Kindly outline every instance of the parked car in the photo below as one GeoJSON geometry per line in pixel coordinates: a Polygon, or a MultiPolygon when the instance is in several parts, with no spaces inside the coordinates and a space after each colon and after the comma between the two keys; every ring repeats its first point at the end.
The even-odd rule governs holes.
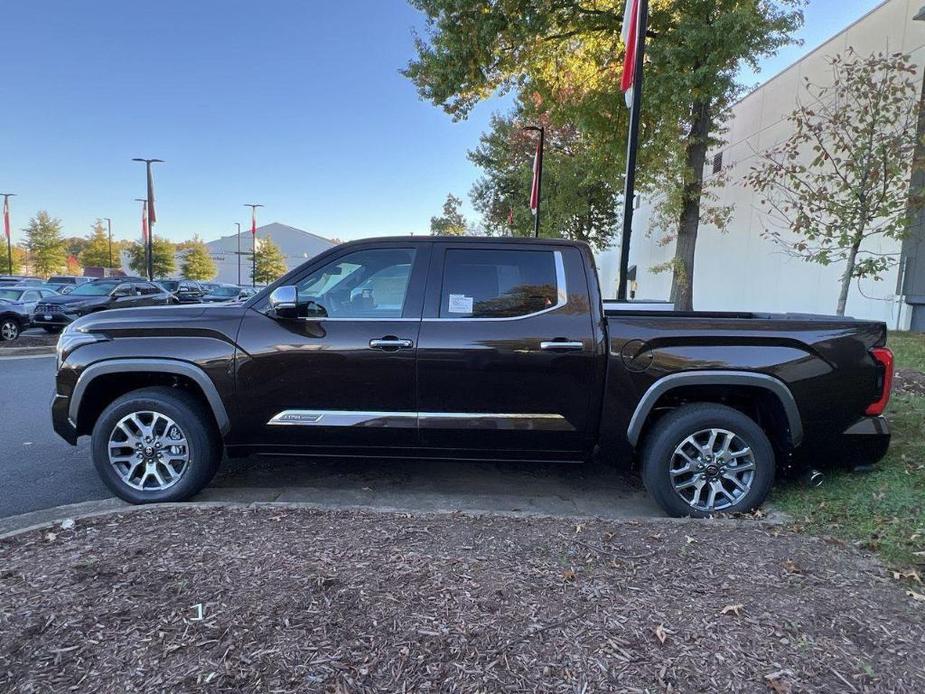
{"type": "Polygon", "coordinates": [[[153,283],[142,280],[130,280],[105,278],[82,284],[66,295],[52,297],[38,304],[33,315],[33,323],[44,328],[48,332],[59,332],[62,328],[78,318],[87,314],[109,309],[164,305],[172,302],[171,295],[153,283]]]}
{"type": "Polygon", "coordinates": [[[0,275],[0,286],[33,286],[42,284],[43,280],[37,277],[16,275],[0,275]]]}
{"type": "Polygon", "coordinates": [[[193,280],[178,280],[162,279],[155,282],[166,291],[172,294],[176,303],[199,303],[205,292],[197,281],[193,280]]]}
{"type": "Polygon", "coordinates": [[[217,286],[200,298],[203,303],[216,303],[237,301],[246,298],[246,293],[242,288],[236,285],[228,284],[222,284],[217,286]]]}
{"type": "Polygon", "coordinates": [[[196,493],[212,478],[225,451],[231,454],[345,455],[579,462],[595,457],[628,466],[638,459],[647,490],[668,514],[682,517],[749,511],[764,502],[776,474],[820,460],[873,463],[885,455],[891,435],[882,413],[889,397],[893,365],[884,323],[835,317],[739,312],[687,312],[636,310],[631,303],[603,308],[592,252],[586,244],[554,240],[414,237],[349,242],[327,250],[243,304],[112,311],[79,319],[61,336],[52,416],[55,430],[70,443],[91,434],[93,461],[104,482],[117,496],[134,503],[182,500],[196,493]]]}
{"type": "Polygon", "coordinates": [[[52,290],[59,294],[68,294],[79,285],[68,283],[61,283],[45,282],[42,286],[47,289],[52,290]]]}
{"type": "Polygon", "coordinates": [[[12,286],[8,287],[0,287],[0,338],[4,341],[10,341],[18,338],[21,332],[32,325],[32,314],[37,303],[42,300],[56,295],[54,291],[43,287],[19,286],[12,286]]]}

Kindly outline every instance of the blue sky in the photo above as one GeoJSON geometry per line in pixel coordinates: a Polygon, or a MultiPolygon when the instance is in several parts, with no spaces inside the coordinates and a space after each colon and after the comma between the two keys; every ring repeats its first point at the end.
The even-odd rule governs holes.
{"type": "MultiPolygon", "coordinates": [[[[39,208],[61,218],[67,235],[84,235],[97,217],[111,217],[116,238],[138,236],[140,211],[134,199],[145,195],[143,165],[129,161],[136,156],[165,159],[156,171],[159,233],[178,241],[198,233],[208,240],[234,231],[234,221],[248,226],[247,202],[263,202],[259,222],[279,221],[329,237],[347,239],[386,234],[423,233],[449,191],[465,197],[478,174],[466,158],[493,111],[507,108],[507,100],[481,104],[466,122],[455,123],[439,109],[418,100],[414,87],[398,72],[413,55],[411,28],[421,26],[421,17],[402,0],[266,0],[159,0],[153,3],[94,0],[79,2],[31,0],[5,3],[2,16],[3,58],[0,62],[0,192],[18,192],[12,200],[14,240],[22,238],[21,229],[39,208]]],[[[773,74],[879,3],[872,0],[812,0],[806,11],[805,43],[767,61],[760,79],[773,74]]]]}

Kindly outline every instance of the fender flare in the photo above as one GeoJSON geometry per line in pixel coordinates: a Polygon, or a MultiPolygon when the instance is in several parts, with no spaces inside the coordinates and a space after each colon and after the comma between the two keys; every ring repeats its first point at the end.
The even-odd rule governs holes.
{"type": "Polygon", "coordinates": [[[77,425],[81,401],[88,386],[99,376],[116,373],[167,373],[188,377],[200,387],[206,398],[221,434],[226,434],[230,427],[230,421],[226,409],[214,383],[201,368],[191,363],[171,359],[151,358],[122,358],[93,363],[81,373],[71,395],[68,414],[70,420],[77,425]]]}
{"type": "Polygon", "coordinates": [[[653,383],[642,396],[630,420],[627,430],[627,439],[633,447],[637,446],[644,425],[652,409],[661,396],[679,387],[695,385],[717,385],[744,386],[760,388],[773,394],[781,404],[787,419],[792,443],[795,448],[801,443],[803,435],[802,419],[796,402],[789,388],[783,381],[768,375],[759,373],[727,370],[701,370],[676,373],[661,378],[653,383]]]}

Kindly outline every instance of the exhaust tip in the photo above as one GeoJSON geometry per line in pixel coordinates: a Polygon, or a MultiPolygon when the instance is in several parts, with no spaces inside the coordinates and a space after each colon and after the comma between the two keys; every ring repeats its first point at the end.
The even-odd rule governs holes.
{"type": "Polygon", "coordinates": [[[804,481],[805,485],[811,488],[816,488],[821,487],[824,481],[824,474],[818,470],[812,469],[807,472],[804,476],[804,481]]]}

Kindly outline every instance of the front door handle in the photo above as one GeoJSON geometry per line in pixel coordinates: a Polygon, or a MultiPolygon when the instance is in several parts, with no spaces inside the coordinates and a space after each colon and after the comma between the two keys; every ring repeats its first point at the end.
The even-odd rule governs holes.
{"type": "Polygon", "coordinates": [[[411,339],[405,339],[392,336],[388,336],[378,339],[371,339],[369,342],[369,347],[373,349],[392,350],[405,349],[412,348],[414,343],[411,339]]]}
{"type": "Polygon", "coordinates": [[[540,341],[540,350],[552,350],[575,351],[580,351],[584,349],[584,343],[579,341],[550,340],[552,341],[540,341]]]}

